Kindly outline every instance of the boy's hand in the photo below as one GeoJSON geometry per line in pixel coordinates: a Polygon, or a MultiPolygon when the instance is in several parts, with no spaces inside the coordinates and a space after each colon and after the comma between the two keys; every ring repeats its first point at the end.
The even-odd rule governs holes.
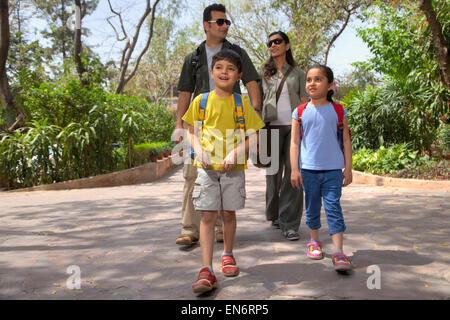
{"type": "Polygon", "coordinates": [[[232,170],[235,166],[237,162],[237,154],[235,150],[231,151],[224,160],[222,164],[222,171],[228,171],[232,170]]]}
{"type": "Polygon", "coordinates": [[[352,183],[352,170],[350,169],[344,169],[343,176],[343,185],[344,187],[352,183]]]}
{"type": "Polygon", "coordinates": [[[208,153],[206,151],[202,150],[202,152],[200,156],[199,155],[198,160],[201,163],[203,168],[205,169],[211,165],[211,162],[208,153]]]}
{"type": "Polygon", "coordinates": [[[291,183],[294,188],[299,189],[300,189],[301,191],[303,182],[301,174],[298,170],[296,171],[292,171],[291,174],[291,183]]]}

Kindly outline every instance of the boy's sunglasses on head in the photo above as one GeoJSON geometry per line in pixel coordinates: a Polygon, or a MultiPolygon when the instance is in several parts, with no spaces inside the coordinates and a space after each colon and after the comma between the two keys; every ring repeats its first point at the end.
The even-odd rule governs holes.
{"type": "Polygon", "coordinates": [[[280,38],[276,38],[278,39],[271,40],[267,42],[267,46],[269,49],[272,45],[274,43],[278,45],[282,43],[284,40],[280,38]]]}
{"type": "Polygon", "coordinates": [[[230,26],[231,25],[231,21],[227,19],[219,18],[221,19],[219,19],[208,21],[210,23],[214,22],[217,23],[218,26],[222,26],[225,22],[227,26],[230,26]]]}

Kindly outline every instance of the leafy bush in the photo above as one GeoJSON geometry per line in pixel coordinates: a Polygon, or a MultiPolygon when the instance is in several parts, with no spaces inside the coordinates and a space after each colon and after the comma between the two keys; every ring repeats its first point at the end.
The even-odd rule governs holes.
{"type": "Polygon", "coordinates": [[[77,81],[72,81],[65,85],[42,84],[38,87],[30,88],[28,94],[22,94],[23,103],[32,119],[25,127],[18,130],[13,134],[0,133],[0,169],[10,188],[26,187],[44,183],[58,182],[106,173],[133,166],[132,145],[148,141],[169,141],[174,127],[173,114],[162,106],[149,103],[140,98],[110,94],[100,87],[96,86],[81,87],[77,81]],[[121,146],[120,150],[112,148],[115,143],[121,146]]]}
{"type": "Polygon", "coordinates": [[[144,163],[148,162],[150,156],[157,156],[164,153],[169,152],[173,149],[175,143],[171,142],[165,142],[153,142],[140,144],[133,147],[133,157],[135,165],[140,165],[144,163]]]}
{"type": "MultiPolygon", "coordinates": [[[[349,117],[349,123],[352,129],[356,149],[364,147],[374,149],[383,146],[388,147],[396,144],[411,142],[413,147],[421,152],[429,151],[435,141],[440,118],[448,113],[448,102],[450,98],[450,91],[443,83],[430,29],[425,17],[417,7],[417,2],[407,2],[398,3],[399,8],[387,5],[378,0],[375,10],[371,9],[366,12],[366,18],[371,19],[371,26],[359,29],[359,34],[374,56],[358,66],[368,70],[380,72],[384,77],[381,83],[375,88],[369,87],[364,90],[353,93],[344,98],[346,105],[350,110],[349,117]]],[[[450,20],[446,19],[450,9],[450,1],[433,3],[438,18],[441,22],[444,36],[450,34],[450,20]]]]}
{"type": "Polygon", "coordinates": [[[443,122],[440,126],[438,130],[438,142],[441,147],[444,154],[445,155],[450,153],[450,124],[443,122]]]}
{"type": "Polygon", "coordinates": [[[425,164],[428,159],[428,156],[420,157],[418,155],[418,151],[412,151],[408,148],[408,144],[402,143],[404,144],[395,145],[389,148],[380,147],[379,149],[375,151],[367,148],[362,148],[360,151],[353,155],[353,168],[360,171],[377,174],[392,173],[407,168],[417,167],[425,164]]]}

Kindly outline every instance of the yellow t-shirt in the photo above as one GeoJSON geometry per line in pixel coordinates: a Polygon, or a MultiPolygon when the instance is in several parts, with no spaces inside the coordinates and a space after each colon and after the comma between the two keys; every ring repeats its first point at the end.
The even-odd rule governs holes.
{"type": "MultiPolygon", "coordinates": [[[[239,124],[237,121],[233,94],[226,98],[217,97],[214,91],[210,92],[205,112],[205,116],[202,130],[199,129],[199,107],[201,95],[198,95],[192,102],[189,108],[182,119],[187,123],[194,127],[194,132],[200,139],[202,147],[208,154],[212,163],[208,169],[217,170],[221,170],[223,161],[229,152],[231,152],[238,144],[242,142],[242,137],[239,124]]],[[[244,111],[245,127],[246,132],[251,133],[259,130],[265,125],[251,106],[242,98],[244,111]]],[[[237,164],[232,170],[242,170],[247,168],[245,154],[241,157],[238,157],[237,164]]],[[[202,167],[201,163],[196,159],[193,164],[198,167],[202,167]]]]}

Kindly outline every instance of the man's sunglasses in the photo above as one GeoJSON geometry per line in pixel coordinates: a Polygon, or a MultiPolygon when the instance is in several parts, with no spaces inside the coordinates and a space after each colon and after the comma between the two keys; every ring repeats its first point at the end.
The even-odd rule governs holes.
{"type": "Polygon", "coordinates": [[[271,40],[267,42],[267,46],[269,49],[272,45],[274,43],[278,45],[282,43],[284,40],[280,38],[276,38],[278,39],[271,40]]]}
{"type": "Polygon", "coordinates": [[[222,26],[224,23],[228,26],[232,25],[231,24],[231,21],[227,19],[219,18],[221,19],[219,19],[208,21],[210,23],[214,22],[217,23],[218,26],[222,26]]]}

